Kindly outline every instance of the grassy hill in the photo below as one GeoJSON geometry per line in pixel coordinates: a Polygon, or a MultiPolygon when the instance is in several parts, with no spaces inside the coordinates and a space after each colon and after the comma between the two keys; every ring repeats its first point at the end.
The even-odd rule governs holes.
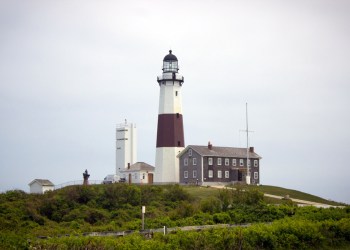
{"type": "Polygon", "coordinates": [[[285,197],[287,194],[291,198],[315,202],[325,204],[338,206],[339,205],[343,205],[345,204],[329,200],[310,194],[295,190],[292,189],[288,189],[280,187],[274,186],[265,185],[261,185],[256,187],[249,186],[246,188],[255,188],[260,191],[264,193],[280,196],[285,197]]]}
{"type": "MultiPolygon", "coordinates": [[[[145,185],[141,186],[118,183],[109,185],[71,186],[41,195],[30,194],[17,190],[0,193],[0,249],[27,249],[31,244],[40,249],[115,249],[114,245],[118,242],[122,245],[127,243],[131,238],[121,240],[117,239],[99,240],[95,238],[83,238],[83,233],[90,232],[136,230],[141,230],[141,206],[146,205],[146,229],[154,228],[192,226],[222,224],[238,224],[255,223],[269,225],[276,222],[276,226],[262,229],[258,226],[247,229],[245,233],[239,231],[225,232],[232,237],[247,237],[245,243],[249,239],[254,239],[249,246],[254,246],[259,239],[252,235],[266,234],[266,230],[270,232],[270,240],[281,248],[285,248],[284,241],[279,242],[275,235],[277,231],[283,233],[287,232],[293,236],[282,236],[296,241],[288,244],[298,249],[305,240],[305,233],[318,232],[317,240],[331,238],[332,242],[326,242],[332,246],[340,242],[346,244],[350,243],[350,207],[343,209],[338,208],[324,209],[309,207],[298,207],[288,201],[279,200],[279,206],[271,204],[271,200],[265,199],[261,190],[266,190],[277,195],[284,195],[286,191],[291,197],[299,194],[298,198],[312,197],[314,201],[321,201],[313,196],[304,194],[300,192],[292,193],[291,190],[262,186],[254,188],[241,186],[236,189],[219,189],[208,187],[169,185],[159,186],[145,185]],[[78,238],[61,239],[56,237],[68,234],[78,238]],[[51,237],[47,240],[39,240],[38,236],[51,237]],[[312,231],[305,232],[305,227],[312,231]],[[107,247],[98,248],[100,244],[107,247]],[[86,246],[94,242],[94,246],[86,246]],[[335,231],[338,235],[334,236],[335,231]]],[[[174,248],[166,248],[169,238],[156,238],[164,244],[164,249],[181,249],[181,238],[186,238],[189,234],[168,237],[176,237],[174,248]]],[[[129,249],[142,248],[144,240],[139,237],[130,241],[137,241],[139,245],[129,247],[129,249]]],[[[186,244],[196,240],[191,236],[186,244]]],[[[197,239],[201,239],[201,235],[193,235],[197,239]]],[[[218,232],[218,241],[223,241],[218,232]]],[[[307,242],[307,246],[312,246],[313,242],[307,242]]],[[[214,246],[206,249],[218,249],[214,246]]],[[[197,240],[200,245],[202,240],[197,240]]],[[[213,236],[208,235],[208,239],[213,236]]]]}
{"type": "MultiPolygon", "coordinates": [[[[315,202],[329,205],[340,206],[344,205],[344,203],[341,203],[324,199],[320,197],[310,194],[295,190],[274,186],[263,185],[257,186],[253,186],[241,185],[239,188],[246,190],[257,190],[263,193],[279,196],[285,197],[287,194],[291,198],[315,202]]],[[[185,186],[184,186],[183,188],[188,192],[195,197],[199,199],[203,199],[208,197],[217,195],[220,191],[219,189],[210,187],[185,186]]],[[[265,197],[265,201],[272,204],[281,203],[281,200],[267,197],[265,197]]],[[[234,186],[229,186],[232,187],[234,186]]]]}

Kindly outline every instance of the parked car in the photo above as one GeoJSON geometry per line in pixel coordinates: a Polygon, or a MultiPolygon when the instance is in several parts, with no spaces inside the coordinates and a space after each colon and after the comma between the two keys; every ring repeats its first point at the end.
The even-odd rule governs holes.
{"type": "Polygon", "coordinates": [[[119,181],[119,176],[117,175],[110,174],[112,175],[107,175],[104,179],[102,183],[105,184],[110,184],[115,183],[119,181]]]}

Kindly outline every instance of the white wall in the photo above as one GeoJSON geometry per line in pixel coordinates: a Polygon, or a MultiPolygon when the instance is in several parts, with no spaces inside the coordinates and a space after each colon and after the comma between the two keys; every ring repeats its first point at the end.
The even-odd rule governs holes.
{"type": "Polygon", "coordinates": [[[159,183],[157,182],[170,183],[178,183],[179,181],[179,160],[176,156],[185,148],[182,147],[163,147],[159,148],[156,148],[156,160],[155,169],[154,182],[159,183]]]}
{"type": "MultiPolygon", "coordinates": [[[[138,184],[140,183],[147,184],[149,183],[148,172],[146,171],[140,171],[142,172],[136,171],[131,171],[133,172],[122,173],[123,177],[125,178],[127,183],[129,182],[129,174],[131,174],[131,183],[135,183],[138,184]],[[143,176],[144,174],[144,178],[143,180],[143,176]]],[[[150,173],[152,173],[151,171],[150,173]]]]}
{"type": "Polygon", "coordinates": [[[119,124],[116,129],[116,175],[120,175],[119,171],[127,168],[129,163],[131,165],[137,162],[137,131],[136,124],[129,123],[131,124],[119,124]]]}
{"type": "Polygon", "coordinates": [[[54,189],[54,187],[52,186],[43,186],[37,182],[34,182],[34,183],[30,185],[30,193],[35,193],[42,194],[47,191],[53,191],[54,189]]]}
{"type": "Polygon", "coordinates": [[[177,113],[182,114],[182,102],[181,87],[178,81],[174,85],[172,81],[166,81],[166,85],[162,84],[160,86],[159,108],[159,114],[175,114],[177,113]],[[177,90],[177,94],[176,96],[176,92],[177,90]]]}

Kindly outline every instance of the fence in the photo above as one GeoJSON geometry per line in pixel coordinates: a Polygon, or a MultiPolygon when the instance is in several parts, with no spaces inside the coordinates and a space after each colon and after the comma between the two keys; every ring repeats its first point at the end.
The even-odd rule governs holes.
{"type": "MultiPolygon", "coordinates": [[[[54,188],[55,190],[63,188],[69,186],[79,185],[83,185],[84,180],[74,180],[76,181],[71,181],[61,184],[57,185],[56,184],[54,188]]],[[[102,184],[103,181],[101,180],[89,180],[88,183],[90,185],[102,184]]]]}

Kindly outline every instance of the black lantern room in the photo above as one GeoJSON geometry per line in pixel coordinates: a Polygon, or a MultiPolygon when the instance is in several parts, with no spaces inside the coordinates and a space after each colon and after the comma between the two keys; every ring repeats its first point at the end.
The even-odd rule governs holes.
{"type": "Polygon", "coordinates": [[[169,50],[169,54],[164,57],[163,62],[163,69],[162,69],[164,73],[169,72],[175,72],[177,73],[179,68],[178,67],[178,61],[176,56],[172,54],[172,50],[169,50]]]}

